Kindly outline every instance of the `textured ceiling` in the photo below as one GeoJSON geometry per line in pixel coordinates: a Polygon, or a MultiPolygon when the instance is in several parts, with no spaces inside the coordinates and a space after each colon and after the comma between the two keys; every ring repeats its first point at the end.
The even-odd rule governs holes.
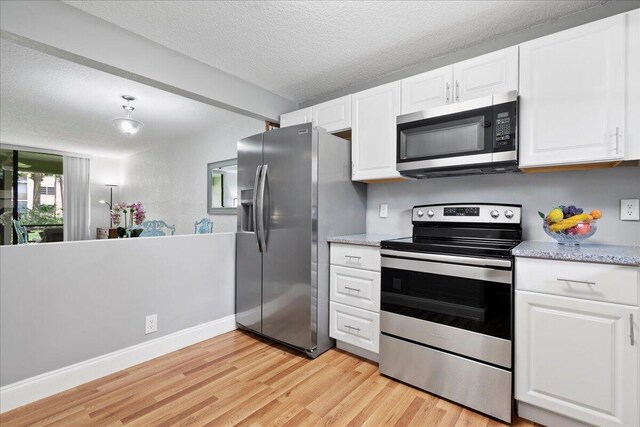
{"type": "Polygon", "coordinates": [[[0,47],[0,143],[24,145],[110,157],[122,157],[162,144],[173,144],[177,147],[219,125],[240,117],[236,114],[122,78],[60,59],[1,39],[0,47]],[[124,116],[121,96],[126,94],[135,96],[133,117],[146,124],[138,134],[132,137],[123,136],[111,123],[112,118],[124,116]]]}
{"type": "Polygon", "coordinates": [[[295,101],[308,100],[329,92],[391,73],[508,33],[512,33],[601,4],[605,1],[280,1],[64,1],[69,4],[112,23],[295,101]]]}

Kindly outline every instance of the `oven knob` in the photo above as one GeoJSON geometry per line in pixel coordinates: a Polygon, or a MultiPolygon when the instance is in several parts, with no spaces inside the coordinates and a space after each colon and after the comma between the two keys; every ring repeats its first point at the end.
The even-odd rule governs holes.
{"type": "Polygon", "coordinates": [[[435,215],[435,212],[434,211],[430,209],[431,210],[428,210],[427,215],[430,219],[431,218],[435,215]]]}
{"type": "Polygon", "coordinates": [[[505,217],[508,219],[510,219],[514,217],[514,213],[513,211],[509,209],[504,212],[505,217]]]}
{"type": "Polygon", "coordinates": [[[416,213],[419,218],[422,218],[424,216],[424,212],[422,210],[418,210],[417,213],[416,213]]]}
{"type": "Polygon", "coordinates": [[[500,214],[499,211],[495,210],[495,209],[490,212],[491,217],[494,217],[492,218],[496,219],[498,218],[500,214]]]}

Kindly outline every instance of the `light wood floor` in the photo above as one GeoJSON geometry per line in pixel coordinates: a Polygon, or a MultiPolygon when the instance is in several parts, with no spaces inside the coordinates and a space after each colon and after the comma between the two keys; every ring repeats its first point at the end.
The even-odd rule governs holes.
{"type": "MultiPolygon", "coordinates": [[[[380,375],[376,364],[336,349],[331,350],[313,360],[245,332],[233,331],[11,411],[0,416],[1,426],[34,425],[91,426],[149,426],[190,425],[297,426],[301,425],[370,426],[396,425],[401,426],[499,426],[503,424],[447,401],[380,375]]],[[[520,419],[512,425],[532,427],[533,423],[520,419]]]]}

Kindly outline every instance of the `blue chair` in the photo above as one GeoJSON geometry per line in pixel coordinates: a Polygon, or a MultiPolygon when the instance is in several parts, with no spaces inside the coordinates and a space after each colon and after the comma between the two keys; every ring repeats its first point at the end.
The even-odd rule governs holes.
{"type": "Polygon", "coordinates": [[[14,227],[17,234],[18,240],[18,244],[24,244],[28,243],[28,232],[25,226],[22,225],[19,220],[14,219],[13,222],[14,227]]]}
{"type": "Polygon", "coordinates": [[[195,222],[195,234],[209,234],[213,232],[213,221],[208,218],[204,218],[200,220],[195,222]]]}
{"type": "Polygon", "coordinates": [[[149,220],[143,222],[142,225],[143,231],[140,235],[140,237],[146,237],[165,236],[167,235],[164,230],[170,231],[170,235],[175,235],[175,226],[169,225],[163,220],[149,220]]]}

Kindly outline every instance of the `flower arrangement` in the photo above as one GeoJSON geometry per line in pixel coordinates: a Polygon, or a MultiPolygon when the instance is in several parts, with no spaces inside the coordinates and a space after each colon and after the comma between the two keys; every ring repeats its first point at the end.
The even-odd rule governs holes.
{"type": "Polygon", "coordinates": [[[136,237],[143,231],[140,229],[131,229],[135,225],[139,225],[143,223],[146,217],[146,210],[141,202],[133,202],[129,203],[121,202],[113,205],[110,213],[112,222],[118,229],[118,236],[123,237],[128,231],[132,237],[136,237]],[[120,227],[121,220],[121,216],[124,216],[124,227],[120,227]]]}

